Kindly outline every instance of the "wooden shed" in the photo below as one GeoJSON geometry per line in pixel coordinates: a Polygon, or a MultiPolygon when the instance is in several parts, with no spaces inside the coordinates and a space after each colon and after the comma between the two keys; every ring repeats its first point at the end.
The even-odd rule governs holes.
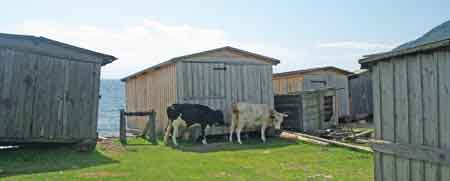
{"type": "Polygon", "coordinates": [[[335,88],[336,90],[339,115],[342,116],[347,116],[351,113],[349,112],[348,83],[347,76],[353,73],[336,67],[328,66],[326,67],[319,67],[315,68],[292,71],[289,72],[277,73],[273,75],[273,83],[274,91],[275,95],[284,95],[297,92],[313,90],[321,89],[326,88],[335,88]]]}
{"type": "Polygon", "coordinates": [[[375,131],[377,139],[384,140],[385,144],[377,144],[373,145],[375,152],[375,178],[379,181],[397,180],[450,181],[450,91],[450,21],[437,27],[420,38],[416,40],[403,45],[389,52],[367,56],[359,61],[363,68],[369,68],[372,76],[375,131]]]}
{"type": "Polygon", "coordinates": [[[326,129],[334,126],[338,124],[338,114],[336,100],[336,89],[332,88],[321,88],[319,89],[311,90],[281,95],[275,95],[275,109],[281,112],[287,113],[289,115],[282,124],[283,129],[290,129],[303,132],[314,133],[320,129],[326,129]]]}
{"type": "Polygon", "coordinates": [[[366,70],[361,71],[356,73],[348,76],[349,94],[350,113],[352,120],[366,120],[370,121],[373,117],[373,100],[372,85],[372,81],[370,72],[366,70]]]}
{"type": "Polygon", "coordinates": [[[100,70],[102,65],[110,63],[117,59],[112,56],[99,53],[41,37],[5,34],[0,34],[0,143],[29,143],[42,142],[71,143],[83,141],[95,141],[97,137],[97,117],[99,94],[100,70]]]}
{"type": "MultiPolygon", "coordinates": [[[[232,103],[241,102],[245,102],[267,104],[273,107],[272,66],[280,62],[279,60],[231,47],[224,47],[216,49],[174,58],[131,75],[122,79],[126,85],[126,106],[127,112],[145,111],[154,110],[156,113],[156,129],[158,134],[163,133],[168,121],[166,113],[166,107],[174,103],[193,103],[206,105],[214,109],[223,110],[226,122],[230,124],[231,118],[231,107],[232,103]]],[[[146,118],[128,118],[128,128],[141,129],[145,128],[146,118]]]]}

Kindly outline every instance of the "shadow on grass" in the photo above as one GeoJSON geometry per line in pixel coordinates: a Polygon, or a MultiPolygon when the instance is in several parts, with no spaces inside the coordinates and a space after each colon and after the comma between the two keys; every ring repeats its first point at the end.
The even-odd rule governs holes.
{"type": "Polygon", "coordinates": [[[248,138],[242,137],[242,144],[238,144],[236,140],[232,143],[229,142],[228,139],[219,139],[219,137],[215,137],[212,139],[208,139],[208,144],[204,145],[200,143],[194,143],[187,141],[179,141],[179,146],[174,146],[172,143],[171,147],[178,150],[186,152],[204,153],[224,151],[241,151],[245,150],[266,149],[284,147],[292,145],[298,144],[298,142],[281,139],[277,137],[268,137],[266,143],[263,143],[259,136],[252,134],[248,138]]]}
{"type": "Polygon", "coordinates": [[[60,171],[70,170],[115,163],[118,163],[118,161],[113,160],[96,150],[91,152],[78,152],[66,145],[41,145],[39,146],[35,146],[3,150],[0,150],[0,178],[21,175],[38,173],[60,171]]]}

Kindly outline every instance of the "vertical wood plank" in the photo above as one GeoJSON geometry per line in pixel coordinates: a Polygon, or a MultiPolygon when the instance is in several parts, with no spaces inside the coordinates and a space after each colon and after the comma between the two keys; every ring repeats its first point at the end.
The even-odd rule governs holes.
{"type": "MultiPolygon", "coordinates": [[[[381,87],[381,102],[382,108],[381,106],[382,135],[382,139],[385,140],[395,142],[395,132],[396,128],[394,116],[394,86],[393,81],[394,83],[393,65],[391,61],[384,61],[379,63],[380,67],[381,87]]],[[[394,156],[386,154],[383,154],[382,158],[383,172],[382,180],[385,181],[395,180],[395,165],[394,156]]]]}
{"type": "MultiPolygon", "coordinates": [[[[408,60],[407,65],[408,71],[407,69],[408,78],[407,76],[408,94],[408,115],[410,126],[410,134],[411,136],[410,143],[419,145],[423,144],[423,124],[422,114],[423,110],[422,101],[422,86],[421,65],[419,56],[412,56],[410,60],[408,60]]],[[[411,160],[410,171],[412,181],[420,181],[424,180],[424,170],[423,161],[411,160]]]]}
{"type": "MultiPolygon", "coordinates": [[[[437,94],[438,96],[437,77],[437,59],[431,54],[421,54],[422,75],[422,79],[423,95],[422,99],[423,103],[423,109],[424,131],[424,144],[430,146],[436,146],[437,148],[439,142],[438,138],[439,134],[438,115],[437,109],[438,103],[437,94]]],[[[425,179],[430,181],[437,180],[439,176],[438,170],[438,166],[434,164],[430,163],[425,163],[425,179]]]]}
{"type": "Polygon", "coordinates": [[[125,111],[122,108],[120,111],[120,117],[119,121],[120,121],[119,123],[120,127],[119,126],[120,133],[119,131],[120,142],[123,144],[127,144],[126,135],[126,120],[124,114],[125,111]]]}
{"type": "MultiPolygon", "coordinates": [[[[408,110],[408,101],[407,66],[407,60],[393,60],[394,66],[394,80],[395,90],[394,94],[395,102],[395,109],[396,133],[396,142],[405,144],[409,144],[409,133],[408,110]]],[[[398,157],[396,159],[396,165],[397,181],[410,181],[410,174],[409,161],[410,160],[398,157]]]]}
{"type": "MultiPolygon", "coordinates": [[[[448,106],[450,103],[450,92],[449,94],[450,86],[450,55],[449,51],[441,51],[437,52],[438,60],[438,74],[439,80],[438,84],[439,86],[438,91],[439,103],[438,108],[439,116],[438,114],[439,119],[440,137],[439,135],[440,141],[440,147],[443,148],[450,149],[450,111],[448,111],[448,106]]],[[[440,170],[441,176],[441,181],[450,180],[450,166],[442,165],[440,170]]]]}

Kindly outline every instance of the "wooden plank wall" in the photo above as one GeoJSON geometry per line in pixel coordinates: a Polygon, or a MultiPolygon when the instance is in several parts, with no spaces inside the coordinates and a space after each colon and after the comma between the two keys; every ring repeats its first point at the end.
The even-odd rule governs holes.
{"type": "MultiPolygon", "coordinates": [[[[302,116],[301,120],[302,128],[300,131],[309,132],[313,132],[319,129],[325,129],[329,128],[338,123],[337,117],[333,116],[334,120],[325,121],[325,115],[324,117],[325,112],[323,104],[324,104],[324,96],[332,96],[334,102],[335,100],[336,94],[335,90],[321,90],[319,91],[310,91],[301,93],[302,105],[302,116]]],[[[337,103],[333,102],[333,109],[332,111],[335,116],[336,114],[336,104],[337,103]]]]}
{"type": "Polygon", "coordinates": [[[273,100],[272,75],[272,65],[264,64],[226,63],[206,63],[178,62],[177,67],[178,87],[177,102],[184,103],[191,103],[207,105],[212,108],[222,110],[224,113],[226,123],[230,123],[231,119],[231,104],[238,102],[245,102],[265,104],[273,106],[274,98],[273,100]],[[225,68],[225,70],[212,70],[215,68],[225,68]]]}
{"type": "Polygon", "coordinates": [[[294,76],[278,77],[273,78],[273,82],[274,94],[277,95],[284,95],[290,93],[299,91],[303,90],[303,76],[299,75],[292,75],[294,76]]]}
{"type": "Polygon", "coordinates": [[[21,141],[68,141],[80,139],[95,139],[97,126],[98,92],[100,77],[100,64],[73,61],[47,56],[9,49],[0,49],[0,95],[0,140],[21,141]]]}
{"type": "Polygon", "coordinates": [[[349,99],[350,109],[350,113],[353,117],[358,118],[372,114],[373,114],[373,101],[372,84],[371,77],[369,73],[370,72],[366,72],[358,75],[358,77],[356,78],[349,79],[349,93],[350,101],[349,99]]]}
{"type": "Polygon", "coordinates": [[[324,88],[326,85],[314,84],[310,82],[311,80],[326,81],[329,87],[341,89],[337,91],[337,98],[339,105],[338,107],[339,111],[339,115],[350,115],[349,95],[348,84],[347,76],[337,71],[329,70],[321,70],[317,71],[299,74],[277,77],[273,77],[273,87],[275,95],[282,95],[290,93],[313,89],[324,88]]]}
{"type": "MultiPolygon", "coordinates": [[[[450,67],[450,51],[447,49],[396,58],[380,62],[371,67],[371,71],[373,83],[374,109],[374,117],[377,139],[385,140],[399,143],[431,146],[438,148],[450,148],[450,114],[448,110],[450,102],[449,87],[450,89],[450,77],[449,73],[450,67]]],[[[420,181],[424,180],[431,181],[445,181],[450,180],[450,171],[449,166],[423,161],[402,158],[387,154],[376,152],[374,157],[375,161],[375,173],[376,180],[407,180],[420,181]]]]}
{"type": "MultiPolygon", "coordinates": [[[[134,78],[127,80],[125,84],[126,88],[126,112],[144,112],[152,110],[156,111],[156,118],[157,122],[156,126],[157,134],[162,134],[167,126],[168,119],[166,112],[166,108],[170,105],[176,102],[176,91],[177,87],[176,82],[176,66],[173,64],[154,70],[134,78]]],[[[127,117],[128,126],[129,128],[144,129],[147,121],[147,117],[127,117]]]]}

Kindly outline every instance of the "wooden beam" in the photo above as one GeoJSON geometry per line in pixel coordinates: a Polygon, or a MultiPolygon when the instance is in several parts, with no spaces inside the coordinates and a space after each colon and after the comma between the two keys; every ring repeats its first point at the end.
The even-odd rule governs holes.
{"type": "Polygon", "coordinates": [[[126,135],[126,126],[125,113],[124,109],[121,109],[120,112],[120,142],[123,144],[127,144],[126,135]]]}
{"type": "Polygon", "coordinates": [[[318,137],[306,134],[298,133],[297,132],[283,131],[285,132],[297,135],[304,137],[321,141],[326,142],[333,145],[349,148],[354,150],[367,152],[372,153],[373,151],[372,149],[367,147],[354,145],[346,143],[344,143],[336,141],[330,140],[323,138],[318,137]]]}
{"type": "Polygon", "coordinates": [[[124,112],[124,115],[127,116],[147,116],[152,114],[152,112],[124,112]]]}
{"type": "Polygon", "coordinates": [[[280,134],[280,138],[282,138],[290,140],[299,140],[305,142],[319,145],[324,146],[328,146],[329,144],[329,143],[313,139],[312,139],[297,135],[285,132],[283,132],[280,134]]]}
{"type": "Polygon", "coordinates": [[[417,160],[426,161],[441,164],[450,165],[450,149],[445,149],[427,146],[419,145],[406,144],[390,143],[376,143],[372,145],[373,150],[377,152],[394,155],[400,157],[417,160]]]}

